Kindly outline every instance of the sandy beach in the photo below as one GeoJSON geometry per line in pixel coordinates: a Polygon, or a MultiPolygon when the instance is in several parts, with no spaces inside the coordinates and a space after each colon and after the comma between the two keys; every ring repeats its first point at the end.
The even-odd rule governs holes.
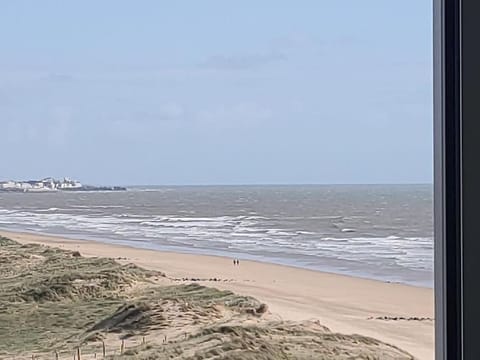
{"type": "Polygon", "coordinates": [[[432,289],[376,281],[271,264],[241,260],[239,266],[234,266],[232,260],[224,257],[183,254],[140,249],[91,241],[75,240],[58,237],[0,231],[1,235],[22,243],[35,243],[78,251],[85,257],[109,257],[123,263],[132,263],[147,269],[163,271],[172,282],[186,279],[220,289],[230,290],[238,294],[252,296],[267,304],[271,312],[286,320],[319,320],[322,324],[335,331],[347,334],[359,334],[372,337],[406,350],[419,359],[434,359],[434,301],[432,289]],[[222,281],[211,281],[207,279],[219,279],[222,281]]]}

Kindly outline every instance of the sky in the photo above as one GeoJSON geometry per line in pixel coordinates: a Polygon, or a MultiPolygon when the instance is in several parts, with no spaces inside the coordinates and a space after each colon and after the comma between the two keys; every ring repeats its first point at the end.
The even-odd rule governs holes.
{"type": "Polygon", "coordinates": [[[0,1],[0,179],[31,179],[68,176],[90,184],[120,185],[253,184],[431,183],[433,167],[432,58],[432,3],[424,0],[387,1],[383,0],[217,1],[84,0],[80,1],[0,1]]]}

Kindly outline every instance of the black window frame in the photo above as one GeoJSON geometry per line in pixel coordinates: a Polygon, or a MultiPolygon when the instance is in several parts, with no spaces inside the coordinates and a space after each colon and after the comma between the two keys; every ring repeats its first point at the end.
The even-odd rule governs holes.
{"type": "Polygon", "coordinates": [[[434,166],[435,250],[435,345],[436,359],[480,360],[480,346],[477,342],[478,326],[480,322],[480,165],[480,105],[476,100],[480,93],[477,85],[480,81],[480,55],[476,34],[480,34],[480,0],[434,0],[434,166]]]}

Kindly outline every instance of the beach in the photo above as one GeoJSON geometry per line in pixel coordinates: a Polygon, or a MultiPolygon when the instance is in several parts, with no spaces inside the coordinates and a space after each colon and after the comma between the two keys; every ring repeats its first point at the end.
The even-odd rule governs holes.
{"type": "Polygon", "coordinates": [[[160,271],[166,274],[167,281],[174,283],[181,282],[193,282],[223,290],[229,290],[237,294],[251,296],[268,305],[269,311],[284,320],[299,321],[308,320],[319,320],[321,324],[337,332],[348,334],[359,334],[377,339],[407,351],[419,359],[434,359],[434,301],[432,289],[395,283],[391,283],[323,272],[240,259],[239,266],[233,266],[233,259],[225,257],[187,254],[149,250],[105,243],[17,232],[0,231],[0,235],[24,244],[33,243],[79,252],[83,257],[107,257],[115,259],[121,263],[132,263],[146,269],[160,271]]]}

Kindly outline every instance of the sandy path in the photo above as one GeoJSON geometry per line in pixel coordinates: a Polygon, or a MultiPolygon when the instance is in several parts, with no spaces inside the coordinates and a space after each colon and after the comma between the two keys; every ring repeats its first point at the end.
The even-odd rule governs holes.
{"type": "Polygon", "coordinates": [[[146,268],[159,270],[174,278],[218,278],[229,281],[213,282],[207,281],[205,285],[231,290],[237,293],[252,296],[268,304],[271,311],[288,320],[318,319],[333,331],[345,333],[356,333],[376,338],[404,349],[420,359],[430,360],[434,358],[434,320],[384,320],[368,319],[374,317],[433,318],[434,308],[434,301],[432,289],[383,282],[251,261],[241,261],[239,266],[233,267],[232,259],[224,257],[183,254],[140,249],[124,246],[46,236],[0,231],[0,234],[23,243],[33,242],[80,251],[83,256],[119,257],[128,259],[119,261],[131,262],[146,268]]]}

